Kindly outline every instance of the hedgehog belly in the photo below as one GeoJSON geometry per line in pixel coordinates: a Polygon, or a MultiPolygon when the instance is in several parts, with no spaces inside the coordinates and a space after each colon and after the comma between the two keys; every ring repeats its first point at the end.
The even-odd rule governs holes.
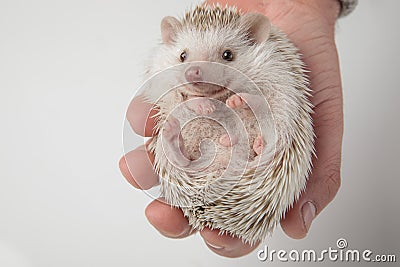
{"type": "MultiPolygon", "coordinates": [[[[229,133],[224,128],[224,127],[214,120],[201,117],[192,120],[186,123],[181,130],[181,132],[185,148],[188,159],[192,161],[201,159],[202,150],[206,153],[214,153],[215,156],[212,163],[205,171],[209,173],[214,172],[220,173],[225,170],[234,153],[232,147],[227,147],[220,144],[220,137],[229,133]],[[204,144],[208,142],[208,147],[204,150],[204,144]],[[213,147],[210,152],[211,142],[213,147]]],[[[238,144],[234,144],[234,146],[240,146],[240,155],[237,155],[241,160],[248,161],[254,160],[256,155],[252,148],[253,143],[258,134],[256,128],[256,122],[254,117],[248,117],[246,113],[246,118],[241,118],[248,135],[246,139],[238,144]]]]}
{"type": "MultiPolygon", "coordinates": [[[[226,132],[221,125],[214,121],[210,119],[204,118],[195,118],[184,125],[181,131],[182,136],[186,152],[188,159],[192,161],[201,159],[201,149],[205,154],[204,148],[205,142],[212,142],[214,149],[215,156],[211,165],[206,170],[211,172],[223,169],[229,159],[228,155],[232,152],[230,147],[224,147],[219,144],[219,138],[224,134],[226,134],[226,132]]],[[[209,150],[208,146],[205,150],[209,150]]],[[[207,144],[211,146],[211,143],[207,144]]],[[[207,151],[208,153],[211,151],[207,151]]]]}
{"type": "MultiPolygon", "coordinates": [[[[212,174],[208,179],[204,179],[204,183],[198,193],[200,204],[187,207],[180,207],[188,219],[190,225],[197,230],[201,230],[205,227],[209,227],[213,229],[219,229],[222,233],[226,232],[234,236],[240,237],[247,242],[253,243],[257,241],[259,237],[264,236],[267,232],[273,228],[278,220],[275,216],[280,216],[281,211],[275,213],[276,210],[269,205],[268,192],[263,193],[264,190],[268,191],[269,186],[259,188],[256,196],[252,196],[249,190],[252,185],[268,178],[264,176],[255,177],[251,170],[239,177],[231,177],[238,182],[233,186],[226,183],[227,190],[215,189],[216,188],[225,186],[221,174],[226,170],[228,163],[232,156],[233,151],[232,147],[225,147],[219,144],[219,137],[228,133],[221,125],[213,120],[202,117],[192,120],[184,125],[181,131],[186,151],[186,155],[191,161],[201,159],[201,143],[209,139],[215,146],[215,157],[213,162],[201,173],[212,174]],[[209,202],[204,200],[214,198],[215,201],[209,202]],[[249,222],[254,227],[246,227],[249,222]],[[255,211],[262,208],[263,212],[255,211]],[[254,201],[248,201],[254,197],[254,201]],[[216,194],[216,192],[221,192],[221,194],[216,194]]],[[[253,161],[256,155],[252,147],[253,142],[259,134],[258,124],[255,117],[250,114],[248,110],[238,110],[238,114],[246,129],[248,141],[245,145],[241,144],[235,144],[238,146],[242,146],[240,158],[247,161],[253,161]]],[[[177,196],[187,197],[185,189],[179,192],[177,196]]],[[[187,174],[190,179],[198,179],[191,177],[187,174]]]]}

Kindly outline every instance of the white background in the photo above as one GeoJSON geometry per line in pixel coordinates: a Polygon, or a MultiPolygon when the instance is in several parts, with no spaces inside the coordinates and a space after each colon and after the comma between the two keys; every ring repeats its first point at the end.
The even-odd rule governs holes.
{"type": "MultiPolygon", "coordinates": [[[[194,1],[117,1],[95,0],[45,1],[0,0],[0,266],[36,266],[40,267],[69,266],[267,266],[268,262],[260,263],[254,253],[239,259],[225,259],[210,252],[198,235],[182,240],[170,240],[163,237],[149,225],[144,215],[144,208],[151,200],[147,195],[131,187],[118,171],[118,161],[123,152],[122,137],[125,109],[141,83],[142,63],[160,37],[159,24],[162,17],[168,15],[181,15],[194,1]]],[[[370,249],[377,253],[396,253],[399,261],[400,233],[399,199],[400,181],[399,163],[400,109],[399,67],[400,57],[399,18],[400,0],[363,0],[352,15],[338,22],[337,39],[342,69],[345,106],[345,134],[343,148],[342,187],[335,200],[315,221],[307,238],[299,241],[288,238],[279,229],[263,243],[271,249],[326,249],[330,246],[335,247],[336,240],[341,237],[346,238],[351,248],[370,249]]],[[[135,138],[133,144],[141,144],[141,138],[135,138]]]]}

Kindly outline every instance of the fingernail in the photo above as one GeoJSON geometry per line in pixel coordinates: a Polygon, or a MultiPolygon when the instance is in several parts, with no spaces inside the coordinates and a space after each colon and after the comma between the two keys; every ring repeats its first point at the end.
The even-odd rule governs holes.
{"type": "Polygon", "coordinates": [[[215,245],[210,243],[206,241],[205,242],[206,244],[212,248],[219,250],[225,249],[223,248],[225,247],[215,245]]]}
{"type": "Polygon", "coordinates": [[[192,228],[188,227],[186,228],[179,233],[166,231],[158,230],[161,234],[167,237],[172,238],[181,238],[186,236],[190,233],[191,229],[192,228]]]}
{"type": "Polygon", "coordinates": [[[316,208],[314,204],[312,202],[308,201],[309,202],[304,203],[301,209],[303,221],[305,227],[308,233],[308,231],[312,222],[316,215],[316,208]]]}
{"type": "Polygon", "coordinates": [[[179,233],[177,237],[179,238],[180,237],[184,237],[190,234],[192,230],[192,228],[188,225],[180,234],[179,233]]]}

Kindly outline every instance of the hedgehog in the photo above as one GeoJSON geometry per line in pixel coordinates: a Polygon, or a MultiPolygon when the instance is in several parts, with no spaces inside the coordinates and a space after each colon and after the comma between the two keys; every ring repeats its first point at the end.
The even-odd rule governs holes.
{"type": "Polygon", "coordinates": [[[160,178],[160,191],[166,202],[172,206],[181,208],[191,227],[200,231],[205,227],[219,230],[221,234],[228,234],[252,245],[263,240],[276,226],[304,189],[311,170],[311,161],[314,154],[314,135],[311,115],[314,109],[310,101],[311,94],[304,64],[298,50],[283,32],[273,25],[266,16],[256,13],[244,13],[233,6],[199,5],[186,12],[181,19],[169,16],[162,19],[161,30],[162,41],[152,52],[146,73],[147,82],[141,94],[157,109],[155,130],[156,134],[151,140],[147,148],[155,154],[154,167],[160,178]]]}

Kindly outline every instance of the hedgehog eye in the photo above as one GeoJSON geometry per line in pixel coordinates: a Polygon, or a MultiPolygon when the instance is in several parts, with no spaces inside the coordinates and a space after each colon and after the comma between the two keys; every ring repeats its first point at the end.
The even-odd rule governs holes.
{"type": "Polygon", "coordinates": [[[232,61],[233,59],[233,54],[231,50],[225,50],[222,55],[222,58],[227,61],[232,61]]]}
{"type": "Polygon", "coordinates": [[[187,55],[186,51],[183,51],[180,55],[180,61],[183,62],[186,60],[187,56],[187,55]]]}

